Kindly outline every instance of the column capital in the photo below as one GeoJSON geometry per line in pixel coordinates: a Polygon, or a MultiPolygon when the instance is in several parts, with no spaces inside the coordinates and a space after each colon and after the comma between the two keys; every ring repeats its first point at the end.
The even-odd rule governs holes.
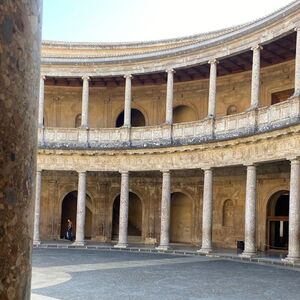
{"type": "Polygon", "coordinates": [[[132,79],[133,77],[133,75],[129,74],[125,74],[124,77],[126,80],[127,78],[132,79]]]}
{"type": "Polygon", "coordinates": [[[263,48],[264,47],[259,44],[255,44],[257,45],[253,45],[251,48],[252,51],[258,50],[262,50],[263,48]]]}
{"type": "Polygon", "coordinates": [[[297,24],[294,29],[294,31],[299,32],[300,30],[300,24],[297,24]]]}
{"type": "Polygon", "coordinates": [[[209,166],[206,166],[201,168],[203,171],[212,171],[212,167],[209,166]]]}
{"type": "Polygon", "coordinates": [[[173,74],[177,72],[172,68],[168,68],[170,69],[166,69],[166,73],[169,73],[167,74],[172,73],[173,74]]]}
{"type": "Polygon", "coordinates": [[[41,80],[45,80],[46,78],[47,77],[43,74],[41,74],[40,77],[41,80]]]}
{"type": "Polygon", "coordinates": [[[300,162],[299,157],[291,157],[287,159],[291,161],[289,162],[292,164],[299,164],[300,162]]]}
{"type": "Polygon", "coordinates": [[[127,170],[119,170],[119,173],[122,175],[129,175],[129,171],[127,170]]]}
{"type": "Polygon", "coordinates": [[[38,173],[42,173],[43,170],[41,168],[37,168],[36,171],[38,173]]]}
{"type": "Polygon", "coordinates": [[[90,79],[91,78],[87,75],[83,75],[85,76],[82,76],[82,80],[85,81],[85,80],[89,81],[90,79]]]}
{"type": "Polygon", "coordinates": [[[258,164],[254,162],[245,162],[243,165],[247,167],[257,167],[258,164]]]}
{"type": "Polygon", "coordinates": [[[87,170],[77,170],[76,171],[78,174],[82,174],[87,173],[87,170]]]}
{"type": "Polygon", "coordinates": [[[160,170],[160,172],[164,174],[170,173],[170,170],[164,169],[160,170]]]}
{"type": "Polygon", "coordinates": [[[212,65],[210,64],[217,64],[220,62],[216,59],[214,58],[210,60],[209,59],[208,64],[212,65]]]}

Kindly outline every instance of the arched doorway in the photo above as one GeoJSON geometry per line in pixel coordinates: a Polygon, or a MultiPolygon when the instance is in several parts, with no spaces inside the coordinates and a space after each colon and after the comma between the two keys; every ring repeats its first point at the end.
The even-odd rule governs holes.
{"type": "MultiPolygon", "coordinates": [[[[141,111],[137,109],[131,109],[131,126],[134,127],[142,127],[146,125],[145,117],[141,111]]],[[[122,127],[124,123],[124,111],[122,111],[119,115],[116,121],[116,127],[122,127]]]]}
{"type": "MultiPolygon", "coordinates": [[[[64,238],[66,230],[67,224],[67,220],[69,219],[72,221],[73,225],[73,233],[75,237],[76,235],[76,226],[77,204],[77,191],[72,191],[65,196],[62,203],[61,218],[61,227],[60,238],[64,238]]],[[[92,230],[92,214],[91,201],[90,197],[86,194],[86,204],[85,227],[85,239],[89,239],[91,238],[92,230]]]]}
{"type": "Polygon", "coordinates": [[[190,122],[195,121],[197,120],[197,116],[194,110],[188,106],[184,105],[179,105],[173,109],[173,122],[176,123],[190,122]]]}
{"type": "Polygon", "coordinates": [[[176,192],[171,195],[171,210],[170,233],[170,241],[172,242],[187,243],[191,243],[192,235],[192,202],[190,198],[182,192],[176,192]]]}
{"type": "Polygon", "coordinates": [[[268,202],[267,213],[267,225],[268,229],[267,240],[268,249],[281,250],[288,250],[288,233],[289,211],[289,191],[279,191],[271,196],[268,202]]]}
{"type": "MultiPolygon", "coordinates": [[[[140,240],[141,235],[142,237],[142,202],[140,198],[134,193],[130,192],[129,195],[129,200],[128,223],[128,239],[130,236],[132,241],[136,240],[136,241],[140,240]],[[135,239],[131,237],[138,237],[140,238],[135,239]]],[[[119,195],[115,198],[113,206],[112,230],[112,240],[116,240],[118,239],[119,231],[119,219],[120,199],[120,195],[119,195]]]]}

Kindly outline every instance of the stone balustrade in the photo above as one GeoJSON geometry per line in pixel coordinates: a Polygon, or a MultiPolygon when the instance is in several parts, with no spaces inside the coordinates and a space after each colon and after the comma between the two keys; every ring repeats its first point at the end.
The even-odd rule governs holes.
{"type": "Polygon", "coordinates": [[[246,136],[256,133],[260,133],[280,128],[299,123],[300,117],[300,97],[295,97],[283,102],[270,106],[248,111],[241,113],[222,117],[214,119],[209,118],[193,122],[164,125],[141,127],[135,127],[129,128],[125,127],[117,128],[86,129],[78,128],[39,128],[39,148],[82,149],[90,148],[95,149],[138,148],[170,146],[205,143],[205,142],[222,140],[246,136]]]}

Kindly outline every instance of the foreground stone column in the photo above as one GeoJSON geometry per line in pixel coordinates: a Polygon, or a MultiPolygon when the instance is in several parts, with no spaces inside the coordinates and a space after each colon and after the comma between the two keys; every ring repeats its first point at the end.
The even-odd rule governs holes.
{"type": "Polygon", "coordinates": [[[76,239],[74,243],[75,245],[79,245],[80,246],[85,244],[84,240],[85,234],[85,222],[86,202],[86,173],[85,171],[81,171],[79,172],[78,173],[78,187],[77,206],[76,227],[76,239]]]}
{"type": "Polygon", "coordinates": [[[82,110],[81,127],[84,128],[89,128],[88,123],[89,105],[89,82],[90,78],[87,76],[83,76],[82,78],[83,82],[82,97],[82,110]]]}
{"type": "Polygon", "coordinates": [[[38,102],[40,67],[41,17],[41,2],[36,0],[26,1],[9,0],[0,2],[0,88],[0,163],[0,299],[14,300],[19,299],[26,300],[30,299],[31,290],[31,259],[34,212],[34,198],[36,167],[37,129],[38,111],[38,102]]]}
{"type": "Polygon", "coordinates": [[[215,59],[212,60],[208,62],[210,65],[210,71],[209,90],[208,109],[208,117],[211,118],[215,118],[216,110],[216,89],[217,71],[217,67],[218,61],[215,59]]]}
{"type": "Polygon", "coordinates": [[[44,126],[44,86],[45,76],[41,76],[40,79],[39,99],[39,103],[38,118],[38,124],[39,128],[43,128],[44,126]]]}
{"type": "Polygon", "coordinates": [[[172,69],[170,69],[166,71],[167,73],[167,82],[166,101],[166,122],[164,123],[171,125],[173,122],[173,94],[174,76],[174,72],[176,72],[172,69]]]}
{"type": "Polygon", "coordinates": [[[117,248],[127,248],[127,244],[128,218],[129,194],[129,175],[128,171],[122,171],[121,174],[121,187],[120,202],[119,223],[119,237],[118,244],[114,246],[117,248]]]}
{"type": "Polygon", "coordinates": [[[255,46],[250,49],[253,51],[252,71],[251,91],[251,100],[250,109],[256,109],[259,107],[260,89],[260,50],[262,50],[262,46],[258,45],[255,46]]]}
{"type": "Polygon", "coordinates": [[[300,200],[300,161],[297,159],[293,159],[291,162],[290,185],[289,216],[289,234],[288,255],[286,260],[292,262],[299,261],[300,259],[300,200]]]}
{"type": "Polygon", "coordinates": [[[202,246],[199,252],[202,253],[209,254],[212,250],[212,220],[213,212],[212,214],[213,208],[213,176],[212,169],[210,168],[208,169],[204,169],[204,176],[203,199],[203,206],[202,229],[202,246]]]}
{"type": "Polygon", "coordinates": [[[124,113],[124,127],[130,127],[131,125],[131,110],[132,92],[132,75],[129,74],[124,76],[125,80],[125,94],[124,113]]]}
{"type": "Polygon", "coordinates": [[[296,41],[296,48],[295,65],[295,89],[294,96],[300,96],[300,25],[295,29],[296,31],[297,36],[296,41]]]}
{"type": "Polygon", "coordinates": [[[169,247],[169,236],[170,216],[171,184],[171,180],[170,171],[166,170],[168,171],[163,171],[162,191],[161,208],[161,226],[160,241],[160,245],[156,248],[159,250],[167,250],[169,247]]]}
{"type": "Polygon", "coordinates": [[[244,252],[240,255],[246,257],[251,257],[256,255],[256,165],[247,165],[246,191],[245,212],[245,247],[244,252]]]}
{"type": "Polygon", "coordinates": [[[40,170],[39,169],[36,173],[36,186],[35,201],[35,205],[34,224],[34,230],[33,243],[37,245],[41,243],[40,238],[40,205],[41,195],[42,183],[42,171],[40,170]]]}

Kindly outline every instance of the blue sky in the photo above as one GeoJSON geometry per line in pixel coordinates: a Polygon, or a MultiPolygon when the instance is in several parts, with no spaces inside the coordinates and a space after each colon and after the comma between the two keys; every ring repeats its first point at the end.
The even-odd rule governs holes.
{"type": "Polygon", "coordinates": [[[291,2],[290,0],[188,0],[44,0],[43,15],[43,40],[107,42],[140,41],[179,37],[214,30],[247,22],[265,15],[291,2]]]}

